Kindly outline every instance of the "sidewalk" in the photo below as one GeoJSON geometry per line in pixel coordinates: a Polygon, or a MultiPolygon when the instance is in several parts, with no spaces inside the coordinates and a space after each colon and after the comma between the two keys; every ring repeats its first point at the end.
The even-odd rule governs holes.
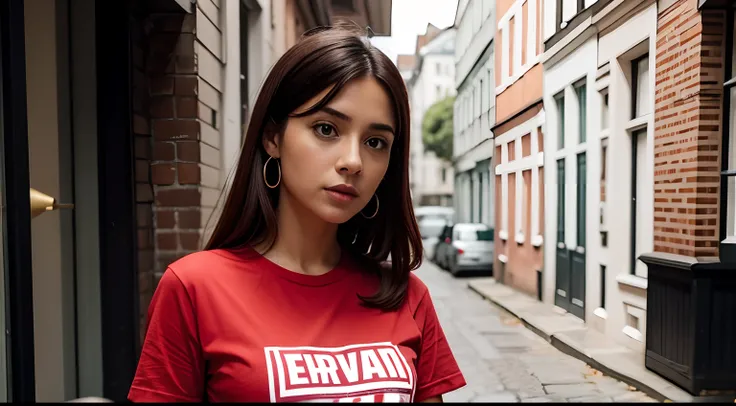
{"type": "Polygon", "coordinates": [[[588,328],[583,321],[551,305],[539,301],[504,285],[496,283],[491,277],[469,281],[468,287],[483,297],[517,317],[529,328],[561,351],[579,359],[605,374],[631,385],[659,401],[670,402],[701,402],[709,400],[722,401],[727,399],[719,399],[695,397],[651,371],[645,368],[642,355],[614,342],[600,333],[588,328]]]}

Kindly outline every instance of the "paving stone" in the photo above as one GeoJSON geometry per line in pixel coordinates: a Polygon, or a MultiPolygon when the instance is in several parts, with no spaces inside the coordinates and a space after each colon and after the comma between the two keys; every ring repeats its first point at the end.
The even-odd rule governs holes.
{"type": "Polygon", "coordinates": [[[544,403],[555,402],[555,403],[558,401],[549,398],[543,397],[535,397],[531,398],[523,398],[519,400],[523,403],[544,403]]]}
{"type": "Polygon", "coordinates": [[[630,391],[630,392],[619,395],[613,397],[614,402],[637,402],[641,400],[645,395],[640,392],[632,391],[630,391]]]}
{"type": "Polygon", "coordinates": [[[520,321],[481,297],[467,287],[469,279],[452,277],[448,272],[440,270],[427,260],[415,274],[428,286],[444,332],[467,382],[465,387],[444,395],[445,402],[515,402],[536,403],[599,402],[657,402],[639,391],[629,391],[628,385],[594,370],[581,361],[563,353],[525,327],[520,321]]]}
{"type": "Polygon", "coordinates": [[[600,392],[594,383],[581,383],[579,384],[546,385],[544,388],[548,394],[554,394],[563,396],[567,398],[591,395],[600,394],[600,392]]]}
{"type": "Polygon", "coordinates": [[[561,370],[557,367],[555,370],[549,369],[535,370],[533,374],[543,385],[564,384],[587,383],[586,377],[582,373],[578,372],[561,370]]]}
{"type": "Polygon", "coordinates": [[[499,393],[481,395],[471,399],[472,402],[477,403],[494,403],[515,402],[519,402],[518,398],[514,393],[508,392],[497,392],[499,393]]]}
{"type": "Polygon", "coordinates": [[[566,399],[571,403],[610,403],[614,401],[611,397],[601,396],[585,396],[581,397],[578,397],[566,399]]]}

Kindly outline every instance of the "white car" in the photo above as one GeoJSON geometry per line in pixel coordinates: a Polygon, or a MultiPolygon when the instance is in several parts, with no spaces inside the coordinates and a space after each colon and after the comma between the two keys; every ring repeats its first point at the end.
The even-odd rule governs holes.
{"type": "Polygon", "coordinates": [[[447,225],[440,236],[436,248],[435,261],[440,267],[448,270],[454,275],[462,271],[478,271],[492,275],[493,261],[493,242],[494,230],[487,225],[478,223],[460,223],[453,225],[447,225]]]}
{"type": "Polygon", "coordinates": [[[427,217],[418,221],[419,230],[421,235],[424,249],[424,258],[428,260],[434,258],[434,249],[438,242],[441,234],[448,222],[448,221],[442,218],[431,217],[427,217]]]}

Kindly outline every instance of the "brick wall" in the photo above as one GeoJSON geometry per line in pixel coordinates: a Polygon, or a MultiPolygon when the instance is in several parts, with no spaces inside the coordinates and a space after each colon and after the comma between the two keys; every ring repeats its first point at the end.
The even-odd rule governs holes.
{"type": "Polygon", "coordinates": [[[199,147],[200,123],[197,117],[198,92],[196,59],[194,53],[195,14],[155,14],[150,17],[152,30],[149,40],[150,115],[152,152],[150,163],[151,179],[154,194],[153,211],[155,246],[154,286],[169,264],[180,257],[197,249],[199,242],[200,171],[199,166],[200,151],[199,147]]]}
{"type": "Polygon", "coordinates": [[[136,184],[138,259],[141,335],[145,332],[146,313],[155,287],[167,265],[176,259],[199,248],[200,212],[200,121],[198,117],[198,80],[194,50],[195,14],[171,13],[149,13],[139,1],[132,17],[133,89],[133,121],[132,125],[135,141],[135,180],[136,184]]]}
{"type": "Polygon", "coordinates": [[[690,256],[718,256],[720,158],[722,115],[721,106],[723,77],[725,14],[719,11],[697,11],[697,0],[680,0],[659,13],[657,39],[655,107],[654,239],[655,251],[673,253],[690,256]]]}

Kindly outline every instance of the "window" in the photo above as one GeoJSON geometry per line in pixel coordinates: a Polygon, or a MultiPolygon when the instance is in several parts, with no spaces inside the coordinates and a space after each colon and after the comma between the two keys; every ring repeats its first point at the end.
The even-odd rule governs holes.
{"type": "Polygon", "coordinates": [[[557,204],[558,202],[557,211],[557,243],[565,243],[565,165],[564,158],[557,161],[557,204]]]}
{"type": "Polygon", "coordinates": [[[630,194],[631,198],[630,205],[631,215],[630,224],[630,273],[645,278],[647,277],[647,266],[642,262],[637,260],[638,256],[645,250],[641,246],[641,239],[637,237],[637,229],[641,228],[639,223],[643,220],[640,215],[642,208],[642,192],[643,182],[639,182],[640,172],[646,162],[645,154],[647,141],[646,138],[647,129],[633,131],[631,137],[631,189],[630,194]]]}
{"type": "Polygon", "coordinates": [[[479,173],[478,180],[479,184],[478,185],[478,222],[482,223],[483,221],[483,199],[484,191],[483,187],[484,183],[484,177],[483,173],[479,173]]]}
{"type": "Polygon", "coordinates": [[[601,95],[602,102],[601,105],[601,129],[609,129],[609,119],[610,115],[609,108],[609,94],[607,88],[601,95]]]}
{"type": "Polygon", "coordinates": [[[442,183],[445,183],[446,181],[446,168],[442,168],[441,171],[441,175],[442,183]]]}
{"type": "Polygon", "coordinates": [[[600,308],[606,309],[606,266],[604,265],[600,265],[600,308]]]}
{"type": "Polygon", "coordinates": [[[636,118],[650,113],[651,105],[649,94],[649,62],[648,55],[647,54],[632,61],[632,118],[636,118]]]}
{"type": "Polygon", "coordinates": [[[576,215],[577,235],[577,246],[585,249],[586,243],[586,165],[586,155],[584,152],[577,155],[577,211],[576,215]]]}
{"type": "Polygon", "coordinates": [[[565,119],[564,96],[564,91],[556,97],[557,115],[558,124],[557,125],[557,133],[558,149],[563,149],[565,145],[565,119]]]}
{"type": "MultiPolygon", "coordinates": [[[[733,48],[727,51],[726,66],[731,68],[726,73],[724,86],[725,90],[723,103],[724,119],[724,133],[722,145],[728,149],[726,159],[724,159],[721,186],[727,202],[726,210],[721,210],[721,227],[720,234],[723,239],[719,251],[721,262],[732,261],[736,256],[736,64],[734,60],[736,56],[736,41],[732,41],[733,48]]],[[[727,29],[732,31],[732,35],[736,37],[733,21],[727,29]]]]}
{"type": "Polygon", "coordinates": [[[526,227],[528,221],[528,217],[527,213],[528,209],[528,191],[527,172],[531,177],[531,171],[523,171],[520,175],[518,186],[519,186],[518,193],[519,193],[517,198],[520,203],[519,207],[520,211],[519,216],[517,216],[518,221],[517,224],[517,234],[521,235],[525,235],[526,227]]]}
{"type": "Polygon", "coordinates": [[[436,99],[440,99],[442,94],[442,90],[440,85],[436,85],[435,87],[436,93],[436,99]]]}
{"type": "Polygon", "coordinates": [[[471,175],[468,180],[469,182],[468,186],[469,192],[469,216],[468,216],[471,222],[473,221],[474,207],[474,183],[471,175]]]}
{"type": "Polygon", "coordinates": [[[480,79],[479,83],[480,101],[481,99],[480,107],[478,113],[479,118],[481,116],[483,111],[486,107],[486,101],[484,95],[483,79],[480,79]]]}
{"type": "Polygon", "coordinates": [[[586,90],[586,86],[584,83],[575,88],[577,97],[578,105],[578,109],[579,143],[585,143],[587,136],[587,121],[586,90]]]}
{"type": "Polygon", "coordinates": [[[555,0],[556,11],[555,16],[555,33],[568,26],[565,24],[585,9],[585,0],[555,0]]]}
{"type": "Polygon", "coordinates": [[[456,239],[460,241],[493,241],[493,230],[489,229],[460,229],[456,234],[457,238],[456,239]]]}
{"type": "Polygon", "coordinates": [[[442,67],[440,63],[436,63],[436,71],[437,75],[441,75],[442,73],[442,67]]]}
{"type": "Polygon", "coordinates": [[[606,203],[607,195],[607,155],[608,139],[602,140],[601,153],[601,166],[600,189],[600,227],[601,247],[607,247],[607,233],[606,217],[607,207],[606,203]]]}

